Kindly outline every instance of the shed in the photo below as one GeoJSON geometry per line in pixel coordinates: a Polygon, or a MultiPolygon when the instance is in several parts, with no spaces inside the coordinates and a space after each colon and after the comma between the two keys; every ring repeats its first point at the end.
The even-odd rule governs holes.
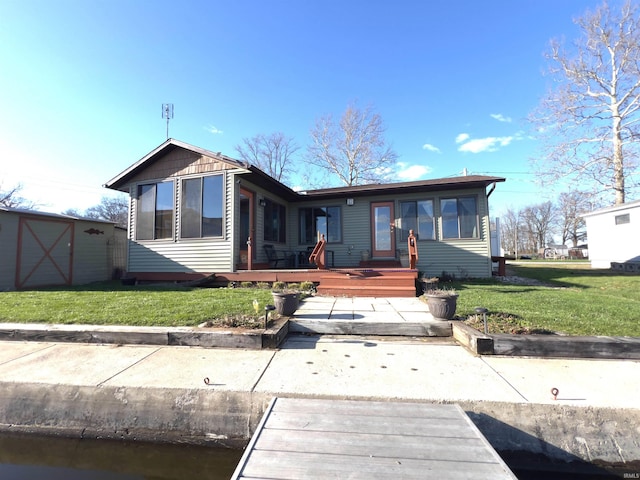
{"type": "Polygon", "coordinates": [[[0,207],[0,287],[1,291],[49,286],[76,285],[111,279],[115,273],[125,269],[126,234],[124,230],[116,228],[113,223],[99,220],[13,208],[0,207]]]}
{"type": "Polygon", "coordinates": [[[586,222],[589,251],[589,256],[592,268],[611,268],[612,264],[620,265],[625,264],[633,265],[640,264],[640,214],[640,200],[597,210],[583,215],[586,222]]]}

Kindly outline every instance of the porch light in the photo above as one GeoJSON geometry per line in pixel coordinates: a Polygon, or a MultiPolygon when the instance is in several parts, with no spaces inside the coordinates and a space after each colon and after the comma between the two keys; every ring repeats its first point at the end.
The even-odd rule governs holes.
{"type": "Polygon", "coordinates": [[[354,199],[352,198],[347,198],[346,200],[346,204],[349,206],[353,206],[354,204],[354,199]]]}
{"type": "Polygon", "coordinates": [[[265,207],[266,205],[266,200],[264,198],[260,198],[259,200],[259,204],[261,207],[265,207]]]}

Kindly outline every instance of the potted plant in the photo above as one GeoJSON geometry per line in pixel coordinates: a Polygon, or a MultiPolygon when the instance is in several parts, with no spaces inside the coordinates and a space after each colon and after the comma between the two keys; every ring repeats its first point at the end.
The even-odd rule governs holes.
{"type": "Polygon", "coordinates": [[[282,282],[274,282],[272,286],[272,294],[277,313],[282,316],[291,316],[297,310],[299,303],[299,292],[295,290],[288,288],[286,283],[282,282]]]}
{"type": "Polygon", "coordinates": [[[418,282],[421,288],[421,293],[425,293],[431,290],[437,290],[439,286],[439,277],[429,277],[424,274],[420,274],[419,279],[418,277],[418,282]]]}
{"type": "Polygon", "coordinates": [[[429,312],[435,317],[433,318],[451,320],[455,315],[458,295],[454,289],[433,289],[425,291],[425,295],[429,312]]]}

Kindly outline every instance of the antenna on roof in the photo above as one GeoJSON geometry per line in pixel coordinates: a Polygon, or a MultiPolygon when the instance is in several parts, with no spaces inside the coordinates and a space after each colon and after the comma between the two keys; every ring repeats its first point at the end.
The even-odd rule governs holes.
{"type": "Polygon", "coordinates": [[[165,103],[167,104],[162,104],[162,118],[167,120],[166,121],[166,137],[168,140],[169,136],[169,123],[170,119],[173,119],[174,115],[174,105],[171,103],[165,103]]]}

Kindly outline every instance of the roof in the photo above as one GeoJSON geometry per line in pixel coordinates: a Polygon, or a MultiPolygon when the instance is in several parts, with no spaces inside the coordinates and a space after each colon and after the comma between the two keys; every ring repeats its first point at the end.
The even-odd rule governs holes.
{"type": "Polygon", "coordinates": [[[499,182],[504,182],[506,178],[497,177],[474,175],[467,176],[453,177],[407,182],[380,184],[371,184],[330,188],[313,190],[305,192],[300,192],[301,195],[316,198],[320,197],[324,198],[343,197],[346,195],[354,196],[359,196],[370,195],[376,193],[398,193],[399,188],[404,192],[417,192],[438,191],[456,189],[484,188],[489,185],[499,182]]]}
{"type": "Polygon", "coordinates": [[[248,164],[242,162],[222,154],[221,152],[214,152],[173,139],[168,139],[138,161],[103,185],[104,187],[117,190],[126,183],[130,178],[151,165],[165,155],[177,148],[181,148],[192,151],[204,156],[210,157],[238,168],[247,168],[248,164]]]}
{"type": "Polygon", "coordinates": [[[67,215],[48,212],[43,212],[29,209],[13,208],[8,207],[0,206],[0,212],[12,213],[22,215],[26,215],[37,216],[60,219],[82,221],[93,222],[98,223],[102,223],[114,225],[116,223],[110,221],[99,219],[67,215]]]}
{"type": "Polygon", "coordinates": [[[583,214],[582,217],[587,217],[594,216],[606,213],[616,212],[618,211],[640,207],[640,200],[635,201],[623,203],[624,204],[615,205],[595,210],[591,212],[583,214]]]}
{"type": "Polygon", "coordinates": [[[235,167],[244,169],[243,177],[255,184],[271,192],[288,201],[299,201],[338,198],[349,196],[357,197],[375,194],[397,194],[400,188],[404,193],[438,191],[457,189],[483,188],[498,182],[504,182],[506,178],[487,176],[475,175],[397,183],[371,184],[318,189],[301,192],[297,192],[286,186],[255,166],[232,158],[218,152],[214,152],[191,145],[174,139],[169,139],[146,155],[137,162],[107,182],[104,186],[116,190],[125,185],[128,180],[176,148],[181,148],[219,160],[235,167]]]}

